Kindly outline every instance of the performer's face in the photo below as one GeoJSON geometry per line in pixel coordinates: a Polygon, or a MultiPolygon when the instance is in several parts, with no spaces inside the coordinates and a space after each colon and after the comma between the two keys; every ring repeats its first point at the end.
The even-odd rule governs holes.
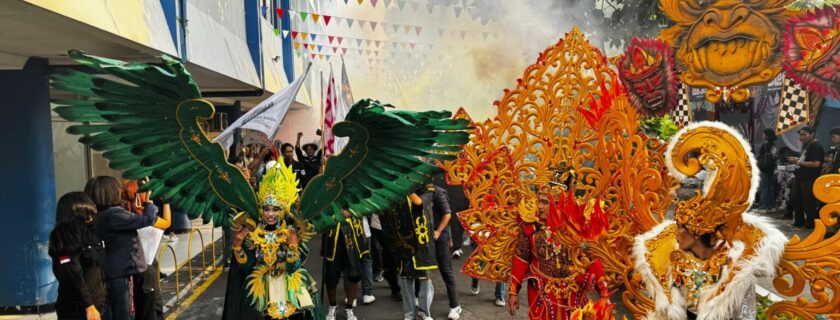
{"type": "Polygon", "coordinates": [[[277,223],[278,217],[280,211],[280,207],[270,206],[264,206],[263,209],[263,216],[266,224],[269,225],[273,225],[277,223]]]}
{"type": "Polygon", "coordinates": [[[538,196],[538,212],[540,216],[541,217],[545,217],[547,214],[549,210],[550,205],[550,201],[548,195],[541,192],[538,196]]]}
{"type": "Polygon", "coordinates": [[[697,238],[686,229],[679,225],[677,235],[677,240],[681,250],[688,250],[694,245],[697,240],[697,238]]]}

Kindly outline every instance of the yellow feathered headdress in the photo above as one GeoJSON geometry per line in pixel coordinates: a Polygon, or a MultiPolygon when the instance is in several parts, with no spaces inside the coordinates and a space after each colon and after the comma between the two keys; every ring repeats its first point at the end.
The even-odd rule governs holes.
{"type": "Polygon", "coordinates": [[[297,200],[299,191],[297,187],[298,183],[297,178],[291,167],[285,165],[281,158],[276,163],[267,170],[260,183],[258,194],[259,201],[261,206],[275,206],[281,208],[282,212],[288,213],[292,204],[297,200]]]}

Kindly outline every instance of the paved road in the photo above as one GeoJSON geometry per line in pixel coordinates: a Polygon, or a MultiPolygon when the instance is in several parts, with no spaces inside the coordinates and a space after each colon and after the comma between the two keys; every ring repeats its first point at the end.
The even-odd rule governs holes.
{"type": "MultiPolygon", "coordinates": [[[[202,294],[194,295],[194,301],[189,297],[180,303],[181,307],[170,313],[168,319],[217,319],[221,317],[224,298],[225,282],[228,275],[224,272],[219,272],[218,277],[213,281],[208,281],[197,289],[202,294]]],[[[526,319],[524,309],[515,317],[508,315],[505,308],[494,306],[493,284],[485,282],[481,282],[481,291],[479,295],[471,295],[469,288],[470,279],[459,272],[456,277],[461,305],[463,309],[462,319],[526,319]]],[[[375,283],[374,293],[378,299],[370,305],[359,305],[354,312],[360,320],[385,320],[402,319],[402,310],[401,303],[392,301],[389,296],[390,292],[386,281],[375,283]]],[[[446,319],[448,312],[448,304],[444,285],[439,274],[435,273],[434,279],[435,295],[432,311],[433,319],[446,319]]],[[[316,279],[321,279],[321,258],[313,256],[306,262],[306,267],[316,279]]],[[[788,228],[785,220],[775,220],[778,227],[789,237],[796,234],[802,237],[806,236],[810,231],[788,228]]],[[[320,237],[310,243],[312,252],[320,252],[320,237]]],[[[453,260],[454,268],[458,271],[466,258],[453,260]]],[[[343,291],[339,289],[339,301],[343,301],[343,291]]],[[[343,312],[339,306],[339,319],[344,319],[343,312]]],[[[617,302],[621,294],[617,293],[612,301],[617,302]]],[[[767,215],[776,218],[777,213],[767,215]]],[[[764,284],[769,289],[771,284],[764,284]]],[[[620,305],[617,311],[621,313],[620,305]]]]}
{"type": "MultiPolygon", "coordinates": [[[[463,310],[461,319],[527,319],[524,309],[515,318],[508,315],[505,308],[498,307],[494,305],[493,283],[484,282],[480,284],[481,292],[477,295],[471,295],[469,287],[471,279],[459,272],[456,277],[461,306],[463,310]]],[[[171,318],[184,319],[217,319],[221,318],[225,292],[227,272],[220,272],[218,278],[206,285],[206,289],[187,305],[189,297],[180,303],[182,307],[170,314],[171,318]]],[[[390,292],[386,281],[374,283],[374,294],[378,300],[369,305],[358,305],[355,309],[356,316],[361,320],[394,320],[403,318],[401,302],[391,301],[390,292]]],[[[446,319],[449,311],[449,307],[444,284],[439,273],[434,273],[434,280],[435,294],[432,310],[433,319],[446,319]]],[[[306,261],[306,267],[316,279],[321,279],[321,257],[313,256],[306,261]]],[[[320,236],[310,242],[311,252],[320,252],[320,236]]],[[[458,260],[453,260],[454,268],[459,270],[466,257],[458,260]]],[[[339,288],[338,302],[344,300],[343,289],[339,288]]],[[[343,309],[339,303],[339,319],[344,319],[343,309]]]]}

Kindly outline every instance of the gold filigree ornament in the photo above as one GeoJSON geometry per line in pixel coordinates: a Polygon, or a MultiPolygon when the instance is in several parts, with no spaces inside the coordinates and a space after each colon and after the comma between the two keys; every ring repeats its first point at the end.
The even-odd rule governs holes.
{"type": "Polygon", "coordinates": [[[787,244],[781,261],[777,267],[777,274],[773,281],[774,288],[782,295],[796,299],[778,302],[770,306],[767,312],[768,319],[783,319],[782,316],[796,316],[805,320],[815,320],[820,315],[833,319],[840,318],[840,232],[826,239],[826,227],[835,226],[840,212],[840,174],[831,174],[818,177],[813,188],[815,197],[825,204],[820,211],[820,218],[816,220],[814,231],[803,240],[796,236],[792,237],[787,244]]]}
{"type": "MultiPolygon", "coordinates": [[[[447,180],[453,184],[463,184],[465,193],[470,201],[470,209],[459,213],[459,219],[478,246],[461,270],[470,276],[496,281],[508,281],[515,245],[515,236],[521,231],[520,222],[537,220],[533,187],[546,186],[556,173],[556,168],[564,166],[575,173],[568,186],[575,193],[575,202],[583,204],[602,199],[603,211],[609,213],[609,227],[606,234],[572,249],[571,257],[588,256],[601,259],[611,285],[632,280],[626,277],[634,265],[629,255],[634,236],[656,225],[662,220],[668,204],[668,190],[677,183],[667,175],[664,158],[665,144],[656,138],[647,136],[639,131],[640,119],[603,55],[588,43],[576,27],[559,41],[542,52],[536,62],[527,68],[514,89],[506,89],[501,100],[494,102],[498,114],[491,119],[474,124],[470,142],[456,160],[448,161],[440,165],[447,170],[447,180]]],[[[575,258],[570,269],[581,273],[591,259],[575,258]]],[[[640,309],[653,304],[642,297],[634,301],[640,309]]]]}

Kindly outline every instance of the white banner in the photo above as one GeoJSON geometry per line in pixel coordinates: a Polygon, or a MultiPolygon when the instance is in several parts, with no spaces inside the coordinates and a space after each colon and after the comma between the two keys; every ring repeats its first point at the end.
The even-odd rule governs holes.
{"type": "Polygon", "coordinates": [[[271,140],[273,140],[298,92],[311,67],[311,63],[309,63],[301,76],[285,88],[279,91],[260,103],[238,119],[213,140],[220,143],[228,150],[233,143],[233,136],[235,129],[240,128],[256,130],[264,133],[271,140]]]}

